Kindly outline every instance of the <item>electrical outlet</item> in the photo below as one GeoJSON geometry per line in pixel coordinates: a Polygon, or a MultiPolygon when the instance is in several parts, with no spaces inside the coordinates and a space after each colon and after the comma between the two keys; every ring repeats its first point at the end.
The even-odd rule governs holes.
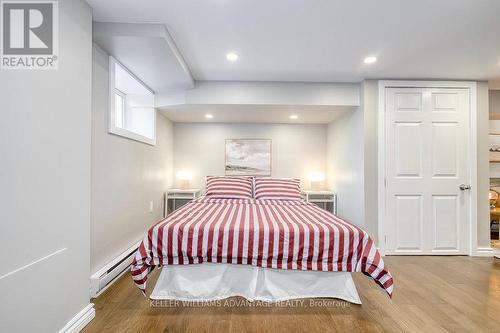
{"type": "Polygon", "coordinates": [[[152,213],[154,209],[154,206],[153,201],[150,201],[149,206],[149,212],[152,213]]]}

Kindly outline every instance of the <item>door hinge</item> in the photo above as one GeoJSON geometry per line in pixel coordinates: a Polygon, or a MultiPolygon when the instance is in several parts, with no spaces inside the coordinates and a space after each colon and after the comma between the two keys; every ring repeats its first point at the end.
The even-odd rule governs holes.
{"type": "Polygon", "coordinates": [[[387,244],[387,235],[385,235],[384,238],[384,243],[387,244]]]}
{"type": "Polygon", "coordinates": [[[387,187],[387,178],[384,178],[384,187],[387,187]]]}

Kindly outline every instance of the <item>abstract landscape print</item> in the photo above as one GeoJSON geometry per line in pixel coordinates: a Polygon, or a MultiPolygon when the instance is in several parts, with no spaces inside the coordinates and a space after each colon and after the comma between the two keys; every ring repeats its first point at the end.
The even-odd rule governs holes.
{"type": "Polygon", "coordinates": [[[244,175],[253,176],[271,176],[271,139],[226,139],[225,156],[225,174],[229,176],[240,176],[244,175]]]}

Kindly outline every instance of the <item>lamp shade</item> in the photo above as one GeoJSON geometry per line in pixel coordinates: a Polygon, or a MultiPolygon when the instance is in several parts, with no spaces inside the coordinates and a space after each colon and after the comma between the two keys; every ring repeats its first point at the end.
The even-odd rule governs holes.
{"type": "Polygon", "coordinates": [[[320,190],[322,187],[325,177],[323,173],[319,172],[311,172],[309,175],[309,179],[311,183],[311,189],[314,190],[320,190]]]}
{"type": "Polygon", "coordinates": [[[176,175],[179,180],[191,180],[192,178],[192,173],[188,171],[184,170],[179,170],[176,175]]]}
{"type": "Polygon", "coordinates": [[[182,189],[188,189],[190,186],[190,181],[192,178],[192,173],[188,171],[184,170],[181,170],[176,173],[176,177],[178,178],[180,187],[182,189]]]}

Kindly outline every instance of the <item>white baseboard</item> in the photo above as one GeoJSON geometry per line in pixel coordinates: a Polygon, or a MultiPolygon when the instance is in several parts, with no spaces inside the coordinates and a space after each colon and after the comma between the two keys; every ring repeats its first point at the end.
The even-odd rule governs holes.
{"type": "Polygon", "coordinates": [[[493,257],[494,253],[493,249],[490,247],[478,247],[475,252],[472,256],[477,257],[493,257]]]}
{"type": "Polygon", "coordinates": [[[74,317],[61,329],[59,333],[79,333],[95,316],[95,312],[94,305],[95,304],[91,303],[88,305],[74,317]]]}

